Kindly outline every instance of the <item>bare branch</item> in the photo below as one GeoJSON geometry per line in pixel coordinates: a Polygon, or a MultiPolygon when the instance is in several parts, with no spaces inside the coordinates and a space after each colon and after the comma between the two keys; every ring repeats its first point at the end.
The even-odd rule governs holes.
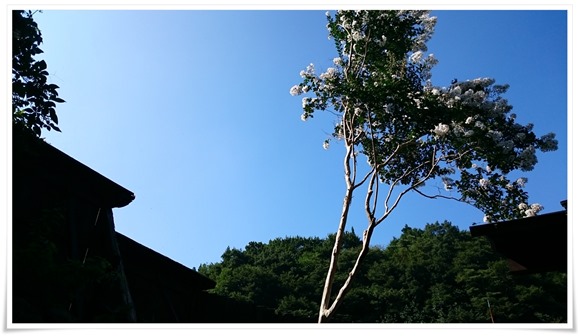
{"type": "Polygon", "coordinates": [[[412,190],[416,192],[422,196],[428,198],[432,199],[436,199],[440,198],[458,201],[461,202],[466,202],[464,201],[463,201],[459,198],[451,196],[441,195],[443,194],[432,195],[428,195],[416,188],[412,188],[412,190]]]}
{"type": "Polygon", "coordinates": [[[361,185],[365,183],[365,182],[369,177],[370,176],[374,173],[375,169],[376,168],[372,168],[364,177],[359,183],[355,185],[355,188],[357,188],[361,186],[361,185]]]}

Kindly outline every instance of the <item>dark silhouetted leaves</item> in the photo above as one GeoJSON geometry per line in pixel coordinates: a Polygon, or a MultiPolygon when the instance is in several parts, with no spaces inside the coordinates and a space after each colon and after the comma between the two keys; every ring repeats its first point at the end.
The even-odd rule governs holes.
{"type": "Polygon", "coordinates": [[[34,12],[28,11],[14,10],[12,14],[13,23],[12,36],[13,47],[12,58],[12,102],[13,126],[33,132],[36,136],[40,137],[42,129],[61,131],[57,126],[58,120],[55,110],[56,104],[66,102],[58,96],[58,85],[47,83],[48,75],[46,62],[42,60],[36,61],[33,56],[44,52],[38,47],[42,42],[42,35],[33,17],[34,12]]]}

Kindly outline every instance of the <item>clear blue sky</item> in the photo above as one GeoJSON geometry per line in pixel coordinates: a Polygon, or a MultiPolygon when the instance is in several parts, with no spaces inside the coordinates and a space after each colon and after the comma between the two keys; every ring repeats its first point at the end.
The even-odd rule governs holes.
{"type": "MultiPolygon", "coordinates": [[[[336,230],[344,191],[342,164],[343,149],[335,143],[326,152],[321,145],[331,131],[333,119],[317,117],[305,123],[300,120],[302,99],[289,95],[289,88],[300,81],[299,72],[312,62],[319,69],[325,69],[336,55],[332,43],[327,38],[325,11],[143,11],[47,10],[35,16],[44,37],[42,58],[47,62],[52,82],[60,85],[59,95],[67,101],[57,109],[61,133],[45,132],[46,141],[136,194],[136,199],[126,207],[114,210],[116,230],[190,268],[219,260],[226,247],[243,248],[249,241],[262,241],[289,236],[324,236],[336,230]]],[[[454,78],[461,80],[488,76],[511,86],[507,96],[521,124],[534,123],[537,134],[556,132],[560,150],[541,154],[535,171],[520,174],[529,178],[527,189],[532,203],[542,203],[545,213],[562,210],[559,202],[567,198],[567,13],[563,11],[433,11],[438,18],[435,34],[428,47],[440,61],[433,73],[434,85],[447,85],[454,78]]],[[[416,227],[446,219],[463,229],[483,220],[481,211],[457,202],[405,197],[396,212],[374,232],[373,244],[387,245],[405,224],[416,227]]],[[[366,224],[361,212],[352,216],[351,225],[359,236],[366,224]]]]}

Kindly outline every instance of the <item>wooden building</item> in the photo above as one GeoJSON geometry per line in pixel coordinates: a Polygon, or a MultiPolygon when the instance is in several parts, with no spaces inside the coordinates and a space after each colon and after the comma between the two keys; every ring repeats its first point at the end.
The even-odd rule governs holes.
{"type": "Polygon", "coordinates": [[[278,316],[271,310],[213,294],[207,291],[216,285],[214,281],[115,231],[113,209],[127,206],[135,197],[133,193],[40,139],[15,130],[13,137],[12,278],[12,323],[246,323],[301,322],[291,318],[278,316]]]}

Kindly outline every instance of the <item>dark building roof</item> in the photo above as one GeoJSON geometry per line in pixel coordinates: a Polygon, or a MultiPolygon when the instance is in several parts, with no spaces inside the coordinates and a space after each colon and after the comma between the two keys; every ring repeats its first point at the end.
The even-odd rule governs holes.
{"type": "Polygon", "coordinates": [[[187,267],[117,232],[117,239],[123,262],[128,277],[135,276],[154,279],[164,282],[172,287],[181,287],[187,289],[205,290],[214,288],[216,284],[214,281],[187,267]]]}
{"type": "Polygon", "coordinates": [[[31,139],[25,135],[15,133],[13,148],[13,181],[21,183],[32,177],[36,179],[32,183],[37,183],[45,189],[62,190],[91,199],[97,206],[110,208],[127,206],[135,197],[133,193],[112,181],[49,144],[39,139],[31,139]]]}
{"type": "Polygon", "coordinates": [[[552,213],[508,221],[470,226],[470,232],[473,237],[486,236],[496,251],[508,259],[509,268],[512,273],[533,273],[554,271],[567,272],[567,210],[552,213]]]}

